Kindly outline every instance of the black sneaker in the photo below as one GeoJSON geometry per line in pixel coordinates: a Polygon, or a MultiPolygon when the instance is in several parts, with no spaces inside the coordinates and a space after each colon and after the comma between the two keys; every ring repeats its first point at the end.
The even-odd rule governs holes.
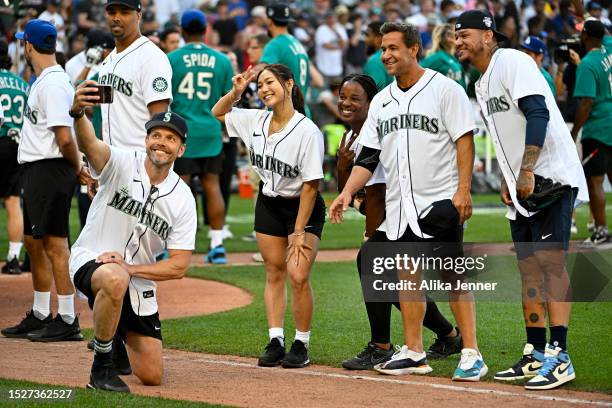
{"type": "Polygon", "coordinates": [[[285,349],[278,338],[273,338],[268,344],[265,348],[265,353],[259,357],[258,361],[258,365],[264,367],[274,367],[280,364],[285,356],[285,349]]]}
{"type": "Polygon", "coordinates": [[[31,341],[42,342],[71,341],[79,341],[83,340],[83,336],[81,333],[78,320],[78,316],[76,316],[72,324],[66,324],[59,313],[57,315],[48,325],[41,329],[28,333],[26,337],[31,341]]]}
{"type": "Polygon", "coordinates": [[[95,349],[94,340],[91,340],[87,342],[87,349],[93,351],[95,349]]]}
{"type": "Polygon", "coordinates": [[[310,362],[307,349],[304,343],[298,340],[295,340],[292,345],[290,351],[285,356],[281,364],[283,368],[301,368],[306,366],[310,364],[310,362]]]}
{"type": "Polygon", "coordinates": [[[24,260],[21,265],[20,268],[22,272],[31,272],[30,260],[29,256],[26,251],[26,253],[24,259],[24,260]]]}
{"type": "Polygon", "coordinates": [[[101,364],[96,364],[95,359],[90,375],[90,381],[87,385],[87,388],[92,389],[128,393],[130,392],[129,388],[125,382],[118,376],[118,372],[113,366],[112,360],[107,361],[101,364]]]}
{"type": "Polygon", "coordinates": [[[52,322],[52,318],[50,314],[43,320],[37,318],[32,310],[26,313],[26,317],[17,325],[12,327],[6,328],[1,330],[1,334],[6,337],[15,338],[26,338],[29,333],[41,329],[45,327],[52,322]]]}
{"type": "Polygon", "coordinates": [[[13,275],[17,275],[22,273],[17,257],[13,257],[10,261],[6,262],[1,269],[1,273],[6,274],[13,275]]]}
{"type": "Polygon", "coordinates": [[[428,359],[443,359],[453,354],[460,353],[463,347],[462,338],[458,328],[455,328],[457,332],[457,336],[452,337],[436,338],[435,342],[430,346],[426,353],[428,359]]]}
{"type": "Polygon", "coordinates": [[[116,334],[113,339],[112,360],[114,368],[116,369],[119,375],[130,375],[132,371],[125,345],[121,337],[116,334]]]}
{"type": "Polygon", "coordinates": [[[395,352],[392,344],[389,350],[382,349],[371,342],[356,356],[348,360],[342,361],[342,367],[349,370],[372,370],[376,364],[379,364],[389,360],[395,352]]]}

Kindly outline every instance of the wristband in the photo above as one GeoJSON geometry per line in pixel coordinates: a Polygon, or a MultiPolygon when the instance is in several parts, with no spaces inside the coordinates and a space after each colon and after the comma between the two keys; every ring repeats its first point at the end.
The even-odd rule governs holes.
{"type": "Polygon", "coordinates": [[[292,234],[290,234],[296,237],[300,236],[305,234],[306,232],[307,231],[303,230],[302,231],[298,233],[295,232],[292,234]]]}
{"type": "Polygon", "coordinates": [[[69,111],[69,116],[75,119],[79,119],[83,117],[85,113],[84,109],[83,108],[80,112],[76,113],[73,112],[71,108],[69,111]]]}

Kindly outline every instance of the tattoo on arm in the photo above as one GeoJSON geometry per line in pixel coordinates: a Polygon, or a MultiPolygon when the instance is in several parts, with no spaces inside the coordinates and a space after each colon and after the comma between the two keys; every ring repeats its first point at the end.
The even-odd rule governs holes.
{"type": "Polygon", "coordinates": [[[542,149],[534,145],[526,145],[523,156],[521,166],[521,170],[527,170],[532,172],[538,159],[541,150],[542,149]]]}

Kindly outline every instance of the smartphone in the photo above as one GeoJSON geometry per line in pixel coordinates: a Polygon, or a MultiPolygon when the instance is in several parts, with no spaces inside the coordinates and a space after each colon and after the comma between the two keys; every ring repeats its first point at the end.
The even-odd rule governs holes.
{"type": "Polygon", "coordinates": [[[108,85],[96,85],[91,86],[97,88],[97,92],[93,93],[94,94],[98,96],[99,96],[99,101],[98,99],[97,103],[104,104],[112,103],[113,101],[113,90],[112,86],[108,85]]]}

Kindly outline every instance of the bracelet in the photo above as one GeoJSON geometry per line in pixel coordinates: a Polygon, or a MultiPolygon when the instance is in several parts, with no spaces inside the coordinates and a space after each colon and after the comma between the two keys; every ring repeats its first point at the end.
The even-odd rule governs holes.
{"type": "Polygon", "coordinates": [[[75,119],[79,119],[83,117],[85,113],[85,111],[83,108],[80,112],[76,113],[74,113],[70,108],[69,112],[69,116],[75,119]]]}
{"type": "Polygon", "coordinates": [[[305,234],[307,232],[304,230],[300,231],[302,232],[297,233],[295,232],[290,235],[292,235],[296,237],[300,236],[305,234]]]}

